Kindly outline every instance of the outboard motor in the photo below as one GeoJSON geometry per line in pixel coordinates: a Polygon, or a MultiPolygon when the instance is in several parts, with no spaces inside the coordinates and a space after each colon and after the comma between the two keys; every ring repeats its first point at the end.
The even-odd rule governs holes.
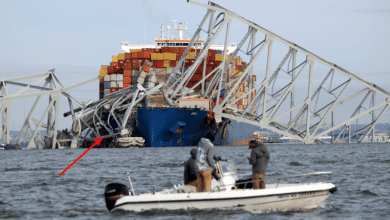
{"type": "Polygon", "coordinates": [[[120,183],[110,183],[112,184],[108,184],[105,188],[105,196],[106,206],[110,212],[113,209],[117,200],[124,196],[132,195],[131,191],[130,193],[130,189],[127,185],[120,183]]]}

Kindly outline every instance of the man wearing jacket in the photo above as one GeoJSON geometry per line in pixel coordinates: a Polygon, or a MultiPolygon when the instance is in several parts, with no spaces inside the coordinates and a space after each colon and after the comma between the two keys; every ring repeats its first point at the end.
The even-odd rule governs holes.
{"type": "Polygon", "coordinates": [[[191,153],[191,158],[189,158],[185,164],[184,175],[184,184],[187,185],[191,185],[195,187],[197,187],[197,173],[195,170],[196,157],[197,153],[197,149],[195,148],[191,150],[190,155],[191,153]]]}
{"type": "Polygon", "coordinates": [[[265,176],[268,163],[270,158],[270,154],[268,150],[266,145],[264,145],[262,141],[251,140],[249,144],[249,148],[252,149],[250,158],[249,156],[248,158],[249,162],[252,166],[252,176],[253,184],[253,188],[256,189],[265,189],[265,176]]]}
{"type": "Polygon", "coordinates": [[[196,158],[195,168],[197,172],[197,180],[198,178],[197,187],[197,192],[203,192],[204,190],[207,192],[211,192],[212,169],[215,167],[215,160],[213,159],[214,151],[214,146],[212,142],[214,141],[214,137],[210,134],[208,134],[205,138],[201,138],[200,143],[199,141],[196,158]]]}

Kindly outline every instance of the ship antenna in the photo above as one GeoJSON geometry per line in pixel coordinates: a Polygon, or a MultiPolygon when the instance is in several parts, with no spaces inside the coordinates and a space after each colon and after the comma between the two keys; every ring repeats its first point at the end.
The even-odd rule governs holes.
{"type": "Polygon", "coordinates": [[[161,29],[161,40],[164,40],[165,36],[164,35],[164,27],[162,24],[161,29]]]}
{"type": "Polygon", "coordinates": [[[167,26],[167,35],[169,41],[170,39],[170,37],[169,32],[170,28],[171,27],[167,26]]]}

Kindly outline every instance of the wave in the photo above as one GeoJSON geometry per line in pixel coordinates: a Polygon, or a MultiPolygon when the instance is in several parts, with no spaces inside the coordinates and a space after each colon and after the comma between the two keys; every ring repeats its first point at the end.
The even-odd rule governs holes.
{"type": "Polygon", "coordinates": [[[362,193],[361,194],[372,196],[379,196],[379,195],[368,190],[364,190],[360,192],[362,193]]]}
{"type": "Polygon", "coordinates": [[[291,162],[290,161],[289,166],[308,166],[303,164],[302,164],[298,162],[291,162]]]}

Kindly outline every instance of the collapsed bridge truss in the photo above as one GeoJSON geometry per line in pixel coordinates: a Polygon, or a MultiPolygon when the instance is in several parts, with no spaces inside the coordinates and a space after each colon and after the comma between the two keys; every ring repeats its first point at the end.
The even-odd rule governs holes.
{"type": "Polygon", "coordinates": [[[366,139],[369,134],[375,138],[375,127],[386,111],[390,102],[390,93],[384,89],[291,42],[215,3],[211,2],[207,5],[189,0],[189,2],[207,9],[206,15],[198,27],[186,50],[173,72],[181,72],[181,74],[172,74],[163,88],[164,95],[171,104],[175,104],[200,85],[203,97],[218,100],[212,111],[215,112],[217,123],[222,117],[258,126],[286,136],[292,137],[307,144],[318,143],[326,143],[321,137],[332,134],[331,144],[347,139],[350,143],[353,136],[359,144],[366,139]],[[215,40],[224,40],[224,52],[223,61],[209,73],[206,74],[206,61],[209,48],[215,40]],[[249,29],[239,42],[234,52],[228,57],[226,51],[232,33],[231,28],[233,21],[249,29]],[[242,70],[237,73],[229,73],[229,67],[234,64],[233,60],[240,53],[251,59],[242,70]],[[204,65],[203,72],[203,79],[190,88],[185,87],[203,60],[204,65]],[[191,47],[195,48],[196,52],[194,64],[186,71],[180,68],[185,62],[191,47]],[[253,81],[254,69],[257,65],[265,69],[261,83],[256,85],[253,81]],[[203,31],[208,35],[203,48],[198,48],[194,43],[203,31]],[[249,100],[244,109],[237,109],[234,104],[245,98],[249,100]],[[205,87],[205,81],[207,77],[212,77],[211,82],[205,87]],[[307,91],[297,93],[299,86],[307,91]],[[241,92],[241,88],[248,87],[247,91],[241,92]],[[315,70],[315,66],[320,66],[320,71],[315,70]],[[333,134],[338,129],[339,134],[333,134]],[[284,56],[278,57],[282,52],[284,56]]]}

